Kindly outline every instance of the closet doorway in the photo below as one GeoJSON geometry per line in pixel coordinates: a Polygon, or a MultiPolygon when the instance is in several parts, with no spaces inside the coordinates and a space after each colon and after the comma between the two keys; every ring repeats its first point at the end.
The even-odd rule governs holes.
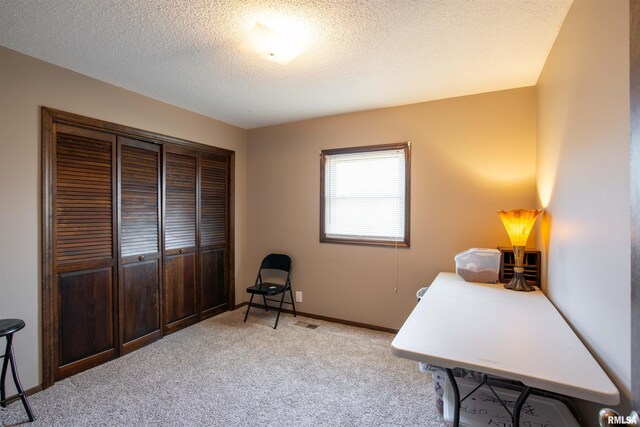
{"type": "Polygon", "coordinates": [[[43,107],[42,112],[42,287],[43,387],[48,387],[54,382],[118,357],[204,319],[234,308],[234,155],[231,151],[43,107]]]}

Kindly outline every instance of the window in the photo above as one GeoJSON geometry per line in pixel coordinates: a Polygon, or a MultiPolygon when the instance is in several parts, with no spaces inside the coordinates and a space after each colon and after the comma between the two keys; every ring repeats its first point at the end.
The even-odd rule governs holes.
{"type": "Polygon", "coordinates": [[[321,152],[320,231],[320,241],[324,242],[400,246],[409,246],[410,166],[410,143],[405,143],[325,150],[321,152]]]}

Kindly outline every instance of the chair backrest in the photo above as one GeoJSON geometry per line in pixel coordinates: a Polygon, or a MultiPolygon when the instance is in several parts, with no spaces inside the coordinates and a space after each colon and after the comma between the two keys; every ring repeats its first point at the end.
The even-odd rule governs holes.
{"type": "Polygon", "coordinates": [[[284,271],[288,273],[291,271],[291,259],[288,255],[280,254],[268,254],[263,260],[260,267],[260,270],[265,269],[279,270],[284,271]]]}

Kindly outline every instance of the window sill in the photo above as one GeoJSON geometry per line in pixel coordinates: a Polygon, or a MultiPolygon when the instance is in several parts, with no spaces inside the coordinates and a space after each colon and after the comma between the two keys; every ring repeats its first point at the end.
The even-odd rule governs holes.
{"type": "Polygon", "coordinates": [[[375,240],[364,239],[350,238],[340,238],[324,236],[320,236],[320,243],[328,243],[349,244],[353,245],[376,246],[391,247],[406,248],[410,248],[410,243],[408,239],[404,241],[375,240]]]}

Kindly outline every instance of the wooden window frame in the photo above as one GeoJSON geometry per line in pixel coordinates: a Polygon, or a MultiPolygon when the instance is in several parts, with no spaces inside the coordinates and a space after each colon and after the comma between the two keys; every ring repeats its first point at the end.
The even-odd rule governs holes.
{"type": "Polygon", "coordinates": [[[410,247],[410,224],[411,164],[411,146],[410,142],[396,143],[342,148],[322,150],[320,154],[320,204],[319,241],[322,243],[333,243],[375,246],[410,247]],[[326,178],[325,171],[327,156],[339,154],[366,153],[367,152],[399,150],[403,150],[405,155],[405,201],[404,224],[404,239],[400,241],[379,240],[351,238],[341,238],[329,237],[325,230],[325,182],[326,178]]]}

